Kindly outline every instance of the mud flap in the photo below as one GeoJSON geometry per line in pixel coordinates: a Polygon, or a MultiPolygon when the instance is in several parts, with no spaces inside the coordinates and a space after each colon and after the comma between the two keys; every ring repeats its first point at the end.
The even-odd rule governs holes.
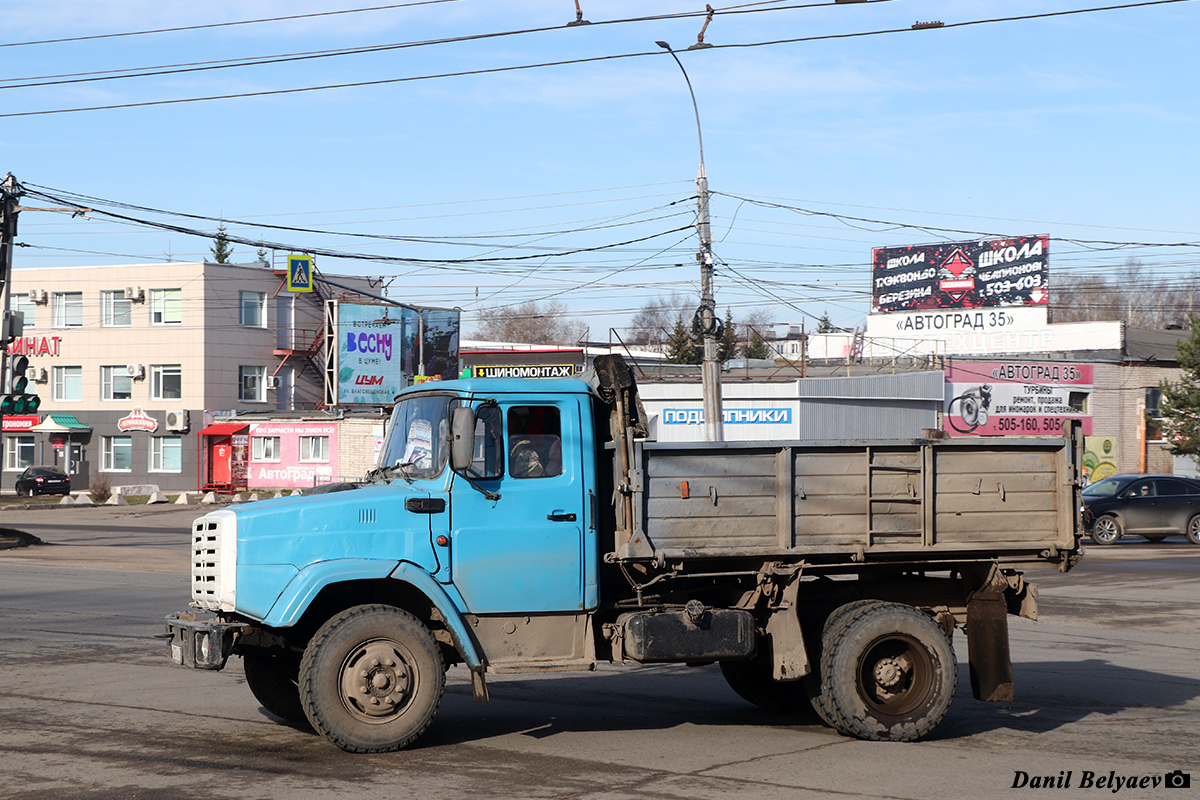
{"type": "Polygon", "coordinates": [[[797,601],[800,580],[796,577],[783,590],[783,601],[778,609],[773,612],[766,623],[765,630],[771,641],[772,659],[772,678],[776,681],[795,681],[809,674],[812,669],[805,644],[798,614],[797,601]]]}
{"type": "Polygon", "coordinates": [[[1007,604],[1004,594],[989,586],[974,593],[967,602],[967,621],[966,628],[970,677],[973,694],[976,699],[992,702],[1004,702],[1014,700],[1013,671],[1010,654],[1007,618],[1007,604]]]}
{"type": "Polygon", "coordinates": [[[471,669],[472,687],[473,698],[475,703],[488,703],[490,699],[484,673],[484,666],[471,669]]]}

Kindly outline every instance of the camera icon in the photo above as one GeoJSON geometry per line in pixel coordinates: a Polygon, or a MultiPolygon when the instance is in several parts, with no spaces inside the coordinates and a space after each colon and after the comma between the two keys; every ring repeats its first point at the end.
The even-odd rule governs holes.
{"type": "Polygon", "coordinates": [[[1191,777],[1190,773],[1185,773],[1178,769],[1165,774],[1164,786],[1168,788],[1191,788],[1191,777]]]}

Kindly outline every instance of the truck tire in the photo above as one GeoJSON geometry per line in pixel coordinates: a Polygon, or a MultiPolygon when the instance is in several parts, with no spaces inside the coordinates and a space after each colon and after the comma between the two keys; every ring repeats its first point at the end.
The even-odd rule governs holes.
{"type": "Polygon", "coordinates": [[[1122,537],[1123,527],[1119,519],[1111,515],[1107,515],[1097,518],[1093,525],[1090,537],[1096,545],[1110,545],[1115,543],[1122,537]]]}
{"type": "Polygon", "coordinates": [[[736,694],[746,701],[769,711],[804,717],[812,716],[813,710],[803,680],[791,681],[777,681],[772,678],[772,663],[764,658],[747,660],[720,661],[720,669],[727,683],[736,694]]]}
{"type": "Polygon", "coordinates": [[[885,741],[914,741],[930,733],[947,713],[957,684],[957,663],[950,640],[933,618],[906,604],[881,602],[862,605],[845,616],[826,644],[821,661],[821,682],[835,728],[847,735],[866,740],[885,741]]]}
{"type": "Polygon", "coordinates": [[[821,664],[823,653],[827,650],[826,643],[835,640],[845,622],[857,609],[870,605],[883,603],[869,598],[850,602],[833,610],[825,620],[817,647],[810,652],[813,668],[809,675],[804,678],[805,687],[814,711],[827,726],[837,729],[842,726],[835,715],[828,695],[824,688],[821,678],[823,671],[821,664]]]}
{"type": "Polygon", "coordinates": [[[289,654],[285,655],[261,652],[248,652],[243,654],[243,667],[248,687],[264,709],[290,724],[308,727],[308,721],[300,701],[298,683],[299,657],[289,654]]]}
{"type": "Polygon", "coordinates": [[[379,753],[400,750],[414,741],[431,723],[444,693],[445,669],[441,651],[428,629],[413,615],[388,605],[355,606],[331,618],[319,629],[306,648],[300,668],[299,695],[308,720],[318,732],[344,751],[359,753],[379,753]]]}

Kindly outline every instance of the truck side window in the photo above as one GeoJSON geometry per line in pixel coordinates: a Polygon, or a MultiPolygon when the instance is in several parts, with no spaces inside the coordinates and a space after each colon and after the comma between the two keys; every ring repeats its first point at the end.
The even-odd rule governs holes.
{"type": "Polygon", "coordinates": [[[512,477],[521,478],[553,477],[562,473],[562,446],[559,410],[551,406],[514,406],[508,410],[508,437],[509,473],[512,477]]]}
{"type": "Polygon", "coordinates": [[[471,468],[468,473],[470,477],[481,479],[497,478],[503,474],[503,458],[504,454],[502,426],[502,412],[498,406],[485,404],[479,407],[476,414],[475,435],[475,446],[471,468]]]}

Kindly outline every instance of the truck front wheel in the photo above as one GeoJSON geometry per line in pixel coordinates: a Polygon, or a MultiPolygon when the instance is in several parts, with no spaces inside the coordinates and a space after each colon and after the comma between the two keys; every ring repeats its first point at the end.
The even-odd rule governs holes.
{"type": "Polygon", "coordinates": [[[416,739],[431,723],[444,693],[445,668],[441,653],[429,630],[416,618],[403,610],[382,604],[352,607],[331,618],[317,632],[306,649],[300,668],[299,697],[312,727],[343,750],[358,753],[390,752],[403,748],[416,739]]]}
{"type": "Polygon", "coordinates": [[[247,684],[254,696],[267,711],[293,725],[307,726],[308,722],[300,701],[298,685],[299,658],[293,655],[258,652],[245,652],[243,656],[243,667],[247,684]]]}
{"type": "Polygon", "coordinates": [[[861,739],[883,741],[914,741],[928,734],[941,720],[949,708],[957,683],[957,663],[950,641],[940,626],[928,615],[909,605],[882,602],[863,605],[844,617],[825,644],[821,660],[821,684],[835,728],[841,732],[861,739]]]}

